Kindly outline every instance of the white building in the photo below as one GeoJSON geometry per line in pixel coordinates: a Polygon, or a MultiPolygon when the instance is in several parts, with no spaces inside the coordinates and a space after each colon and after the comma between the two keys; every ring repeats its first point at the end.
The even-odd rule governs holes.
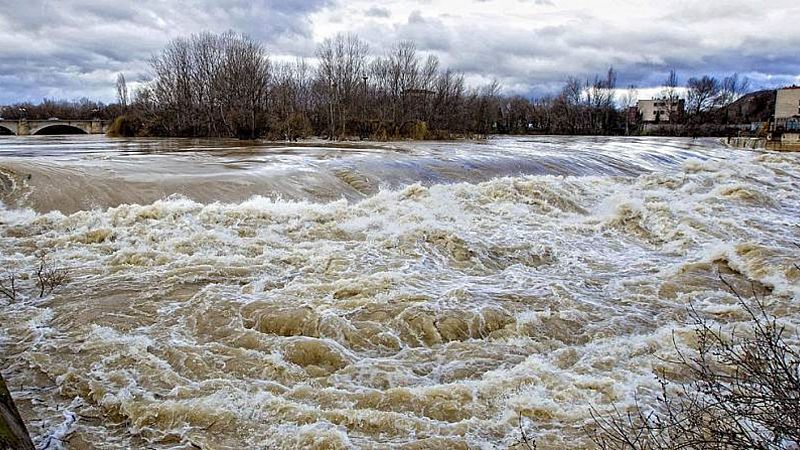
{"type": "Polygon", "coordinates": [[[638,100],[637,106],[642,122],[647,123],[668,123],[672,120],[680,120],[684,111],[684,100],[680,99],[670,105],[669,101],[665,99],[654,99],[650,100],[638,100]]]}
{"type": "Polygon", "coordinates": [[[800,86],[793,86],[777,90],[776,96],[775,111],[774,115],[776,128],[780,128],[796,130],[800,130],[800,86]]]}

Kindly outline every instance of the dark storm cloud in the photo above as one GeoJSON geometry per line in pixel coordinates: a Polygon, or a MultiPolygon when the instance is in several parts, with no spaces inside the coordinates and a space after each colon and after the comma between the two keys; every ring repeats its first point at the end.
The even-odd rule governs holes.
{"type": "Polygon", "coordinates": [[[800,29],[793,18],[800,17],[800,6],[790,2],[778,2],[767,9],[750,2],[730,1],[723,4],[684,0],[675,4],[675,10],[642,6],[637,10],[616,10],[619,2],[591,2],[594,9],[583,6],[589,2],[561,1],[556,5],[546,1],[504,2],[497,0],[472,3],[477,8],[471,16],[460,8],[438,13],[428,9],[413,11],[406,21],[390,27],[368,25],[355,30],[382,47],[396,39],[414,39],[421,50],[438,55],[445,64],[467,74],[468,80],[479,83],[497,78],[508,92],[525,93],[550,93],[557,90],[567,76],[592,79],[596,74],[602,76],[611,65],[618,71],[618,86],[634,84],[644,88],[653,88],[663,83],[670,69],[677,68],[682,84],[690,77],[710,74],[721,78],[736,72],[751,79],[753,87],[773,87],[800,82],[800,60],[796,57],[800,44],[800,29]],[[529,14],[524,20],[514,19],[521,11],[529,14]],[[485,20],[477,20],[478,15],[485,15],[485,20]]]}
{"type": "Polygon", "coordinates": [[[85,0],[38,1],[6,0],[0,12],[0,104],[26,100],[38,101],[43,97],[73,98],[79,96],[100,98],[107,101],[113,99],[113,84],[117,72],[124,72],[130,81],[147,79],[147,59],[173,37],[200,31],[224,31],[230,29],[248,34],[264,43],[273,52],[311,56],[314,47],[311,23],[308,16],[328,5],[328,0],[281,1],[277,0],[229,0],[219,1],[185,0],[176,1],[142,0],[137,2],[85,0]]]}
{"type": "Polygon", "coordinates": [[[479,83],[497,79],[509,93],[548,93],[556,91],[567,76],[592,77],[612,66],[619,72],[619,85],[635,84],[643,88],[658,86],[672,67],[678,70],[682,83],[691,76],[706,74],[724,76],[736,71],[751,78],[755,86],[775,86],[800,82],[800,28],[796,25],[800,7],[793,0],[773,0],[768,8],[753,1],[737,0],[710,2],[699,0],[677,0],[671,3],[563,0],[491,0],[467,2],[440,0],[399,0],[380,2],[369,0],[255,0],[140,0],[136,2],[95,0],[5,0],[0,11],[0,104],[49,97],[71,98],[87,96],[113,102],[115,74],[122,71],[132,82],[148,80],[146,60],[174,37],[195,32],[232,30],[245,33],[263,42],[273,55],[313,57],[316,42],[337,32],[355,32],[368,42],[374,54],[381,54],[398,40],[414,40],[422,53],[439,55],[443,65],[464,72],[470,82],[479,83]]]}

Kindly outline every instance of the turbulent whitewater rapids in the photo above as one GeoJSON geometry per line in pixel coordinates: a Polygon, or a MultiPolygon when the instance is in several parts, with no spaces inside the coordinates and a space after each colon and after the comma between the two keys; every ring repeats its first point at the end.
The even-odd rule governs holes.
{"type": "Polygon", "coordinates": [[[493,139],[483,143],[428,143],[346,146],[248,146],[226,141],[130,141],[53,137],[0,139],[0,256],[3,266],[20,274],[35,271],[40,251],[70,274],[70,282],[44,299],[29,293],[14,302],[1,298],[0,344],[4,374],[39,445],[98,448],[505,448],[520,441],[520,425],[545,448],[592,447],[582,428],[591,423],[590,406],[603,412],[657,395],[656,368],[681,379],[669,363],[674,341],[685,346],[693,336],[685,318],[688,304],[725,325],[746,319],[716,275],[719,271],[744,291],[756,287],[793,335],[800,324],[800,249],[800,158],[796,155],[729,150],[712,141],[608,138],[493,139]]]}

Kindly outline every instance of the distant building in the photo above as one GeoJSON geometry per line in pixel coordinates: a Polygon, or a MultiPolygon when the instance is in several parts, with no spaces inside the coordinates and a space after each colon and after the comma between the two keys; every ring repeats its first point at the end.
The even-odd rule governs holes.
{"type": "Polygon", "coordinates": [[[800,131],[800,86],[793,86],[777,90],[774,116],[776,129],[796,130],[800,131]]]}
{"type": "Polygon", "coordinates": [[[642,122],[647,123],[668,123],[672,120],[675,121],[680,120],[684,113],[685,101],[680,99],[671,104],[667,99],[653,99],[651,100],[639,100],[637,106],[642,122]]]}
{"type": "Polygon", "coordinates": [[[800,116],[800,86],[793,86],[777,90],[775,110],[775,118],[788,118],[796,116],[800,116]]]}

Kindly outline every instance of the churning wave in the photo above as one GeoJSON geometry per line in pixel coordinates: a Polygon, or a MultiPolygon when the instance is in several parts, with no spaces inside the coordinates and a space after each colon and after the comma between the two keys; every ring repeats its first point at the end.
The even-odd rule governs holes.
{"type": "Polygon", "coordinates": [[[616,156],[585,157],[579,174],[512,174],[460,181],[381,184],[378,171],[361,162],[335,177],[364,195],[330,201],[257,195],[238,202],[202,201],[178,194],[145,204],[124,203],[66,213],[5,206],[0,212],[2,263],[22,273],[36,268],[38,250],[71,272],[71,283],[47,298],[0,299],[5,314],[0,345],[9,359],[8,377],[34,417],[30,427],[40,443],[50,438],[102,443],[104,447],[208,448],[484,448],[512,446],[519,438],[519,419],[543,448],[591,446],[580,428],[591,421],[590,406],[604,412],[657,394],[656,369],[667,369],[675,338],[680,346],[693,337],[685,318],[689,303],[726,325],[745,320],[717,276],[719,272],[745,293],[757,288],[792,331],[800,322],[800,250],[800,166],[795,155],[766,153],[699,154],[680,148],[654,146],[632,166],[616,156]]]}

